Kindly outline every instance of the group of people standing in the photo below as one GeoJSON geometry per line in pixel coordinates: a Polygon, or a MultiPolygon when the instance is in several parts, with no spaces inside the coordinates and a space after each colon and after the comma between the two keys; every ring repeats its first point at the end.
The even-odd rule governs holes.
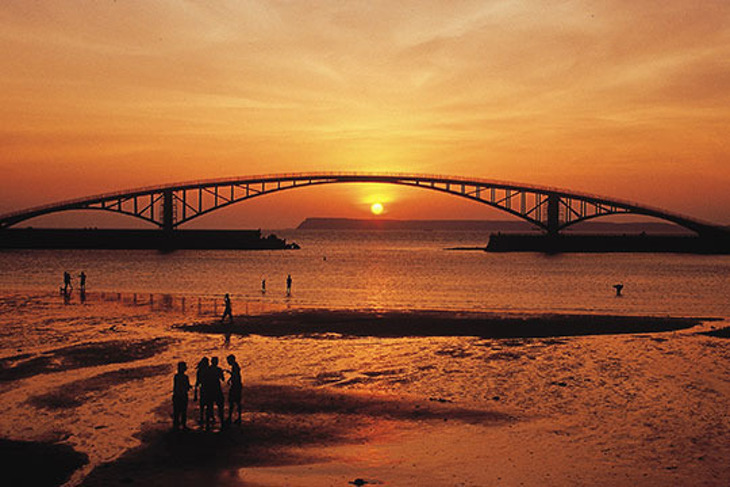
{"type": "Polygon", "coordinates": [[[241,423],[242,379],[240,366],[236,360],[232,353],[226,360],[231,369],[225,370],[220,368],[217,357],[203,357],[196,366],[196,381],[192,387],[186,374],[187,366],[184,361],[178,362],[177,371],[173,383],[173,429],[187,429],[186,423],[187,419],[188,397],[190,389],[194,390],[193,401],[199,401],[199,424],[207,430],[211,429],[216,423],[216,407],[221,430],[231,423],[234,407],[237,413],[236,423],[241,423]],[[229,385],[228,394],[228,418],[225,420],[223,385],[226,381],[229,385]],[[229,374],[229,379],[225,380],[224,373],[229,374]]]}
{"type": "MultiPolygon", "coordinates": [[[[187,413],[190,388],[194,391],[193,400],[199,402],[199,424],[207,430],[215,426],[217,416],[221,429],[232,423],[234,408],[237,413],[236,423],[241,423],[242,379],[240,366],[236,361],[235,356],[231,354],[226,359],[230,369],[226,370],[220,368],[217,357],[203,357],[196,366],[196,376],[195,384],[191,385],[187,374],[187,364],[183,361],[178,362],[173,384],[173,429],[187,429],[187,413]],[[224,383],[229,384],[228,393],[228,419],[225,419],[224,408],[225,402],[223,388],[224,383]],[[226,382],[224,373],[228,373],[229,377],[226,382]]],[[[224,311],[220,321],[224,322],[233,323],[233,314],[230,296],[227,292],[224,297],[224,311]]],[[[286,279],[286,295],[291,296],[292,279],[289,273],[286,279]]],[[[266,293],[266,280],[262,279],[262,293],[266,293]]],[[[82,271],[83,281],[81,286],[85,285],[85,277],[82,271]]],[[[68,276],[70,282],[70,275],[65,272],[64,279],[68,276]]]]}

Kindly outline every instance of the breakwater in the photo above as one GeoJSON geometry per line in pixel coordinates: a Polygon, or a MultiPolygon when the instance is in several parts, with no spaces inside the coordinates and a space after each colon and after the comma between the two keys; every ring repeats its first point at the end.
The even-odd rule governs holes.
{"type": "Polygon", "coordinates": [[[546,253],[591,252],[643,252],[666,253],[723,254],[730,254],[730,237],[725,236],[711,237],[676,235],[597,235],[593,234],[573,235],[499,234],[490,235],[489,243],[485,250],[489,252],[542,252],[546,253]]]}
{"type": "Polygon", "coordinates": [[[293,249],[299,247],[294,243],[288,243],[284,240],[273,235],[263,237],[260,230],[177,230],[170,232],[158,230],[98,229],[42,229],[24,228],[0,230],[0,248],[11,249],[155,249],[163,250],[192,249],[261,250],[293,249]]]}

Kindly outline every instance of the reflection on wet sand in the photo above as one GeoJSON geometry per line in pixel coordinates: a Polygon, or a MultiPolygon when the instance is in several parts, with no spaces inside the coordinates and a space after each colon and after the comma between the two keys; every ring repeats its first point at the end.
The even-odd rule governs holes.
{"type": "MultiPolygon", "coordinates": [[[[348,393],[281,385],[254,385],[244,388],[248,421],[215,435],[199,430],[183,433],[149,426],[143,434],[146,447],[131,452],[114,463],[100,466],[83,482],[85,486],[105,486],[119,479],[161,486],[173,486],[194,483],[196,479],[216,479],[222,470],[261,467],[316,464],[328,460],[318,449],[343,445],[362,445],[396,429],[434,423],[454,422],[494,427],[515,422],[517,418],[500,412],[405,398],[348,393]]],[[[242,478],[234,485],[247,485],[242,478]]],[[[164,409],[160,413],[161,419],[168,413],[164,409]]]]}
{"type": "MultiPolygon", "coordinates": [[[[152,311],[180,313],[189,316],[220,316],[225,308],[224,297],[193,296],[161,293],[86,292],[77,293],[71,292],[61,294],[63,301],[66,305],[104,302],[109,303],[118,303],[126,306],[146,308],[152,311]]],[[[258,314],[287,309],[289,306],[258,300],[247,300],[241,299],[236,302],[237,313],[248,314],[258,314]]]]}

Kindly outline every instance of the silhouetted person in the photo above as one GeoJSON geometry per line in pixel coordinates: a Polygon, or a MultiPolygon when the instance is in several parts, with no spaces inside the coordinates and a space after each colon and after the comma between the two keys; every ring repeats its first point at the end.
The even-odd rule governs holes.
{"type": "Polygon", "coordinates": [[[230,297],[228,293],[226,293],[224,297],[224,311],[221,320],[223,322],[224,322],[227,316],[229,319],[229,323],[233,323],[232,307],[230,297]]]}
{"type": "Polygon", "coordinates": [[[214,419],[214,406],[217,406],[219,419],[222,428],[224,425],[224,398],[221,383],[224,379],[222,370],[218,365],[218,357],[212,357],[211,362],[206,374],[205,381],[205,388],[207,389],[209,409],[207,409],[206,428],[209,428],[214,419]]]}
{"type": "Polygon", "coordinates": [[[187,416],[188,392],[191,388],[188,377],[185,373],[187,369],[186,363],[182,361],[177,363],[177,373],[174,377],[173,390],[173,429],[187,429],[186,422],[187,416]]]}
{"type": "Polygon", "coordinates": [[[286,295],[289,296],[291,295],[292,279],[290,274],[287,275],[286,284],[286,295]]]}
{"type": "Polygon", "coordinates": [[[196,366],[196,379],[194,391],[194,400],[197,400],[199,394],[199,423],[202,427],[207,416],[206,408],[209,403],[208,397],[209,395],[206,386],[206,378],[209,365],[209,361],[207,357],[203,357],[196,366]]]}
{"type": "Polygon", "coordinates": [[[86,274],[82,271],[79,276],[80,281],[79,282],[80,288],[79,288],[81,292],[85,292],[86,280],[86,274]]]}
{"type": "Polygon", "coordinates": [[[261,284],[261,290],[262,294],[265,294],[266,292],[266,279],[262,279],[261,284]]]}
{"type": "Polygon", "coordinates": [[[64,294],[67,294],[70,287],[72,290],[71,276],[66,270],[64,273],[64,286],[63,290],[64,294]]]}
{"type": "Polygon", "coordinates": [[[236,423],[241,423],[241,407],[242,383],[241,370],[239,364],[235,361],[235,356],[232,354],[227,357],[227,363],[231,366],[229,382],[230,386],[228,399],[229,407],[228,422],[231,422],[234,404],[236,407],[238,416],[236,423]]]}
{"type": "Polygon", "coordinates": [[[613,286],[616,292],[616,296],[618,297],[622,296],[622,294],[623,284],[617,284],[613,286]]]}

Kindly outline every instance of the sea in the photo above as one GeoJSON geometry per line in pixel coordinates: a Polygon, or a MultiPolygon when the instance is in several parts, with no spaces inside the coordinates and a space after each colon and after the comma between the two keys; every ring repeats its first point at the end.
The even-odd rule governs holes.
{"type": "Polygon", "coordinates": [[[149,250],[0,250],[0,291],[36,293],[58,293],[65,270],[73,275],[75,284],[81,271],[87,275],[87,292],[139,296],[161,295],[174,298],[205,298],[216,301],[229,292],[236,313],[255,313],[287,308],[363,309],[372,310],[442,310],[508,313],[563,313],[711,317],[730,318],[730,256],[653,253],[569,254],[547,255],[539,253],[488,253],[481,250],[452,250],[456,248],[484,248],[489,237],[484,232],[450,231],[277,230],[269,232],[301,245],[299,250],[258,251],[182,250],[166,253],[149,250]],[[286,295],[286,275],[292,276],[292,295],[286,295]],[[620,298],[614,290],[616,283],[624,286],[620,298]]]}

